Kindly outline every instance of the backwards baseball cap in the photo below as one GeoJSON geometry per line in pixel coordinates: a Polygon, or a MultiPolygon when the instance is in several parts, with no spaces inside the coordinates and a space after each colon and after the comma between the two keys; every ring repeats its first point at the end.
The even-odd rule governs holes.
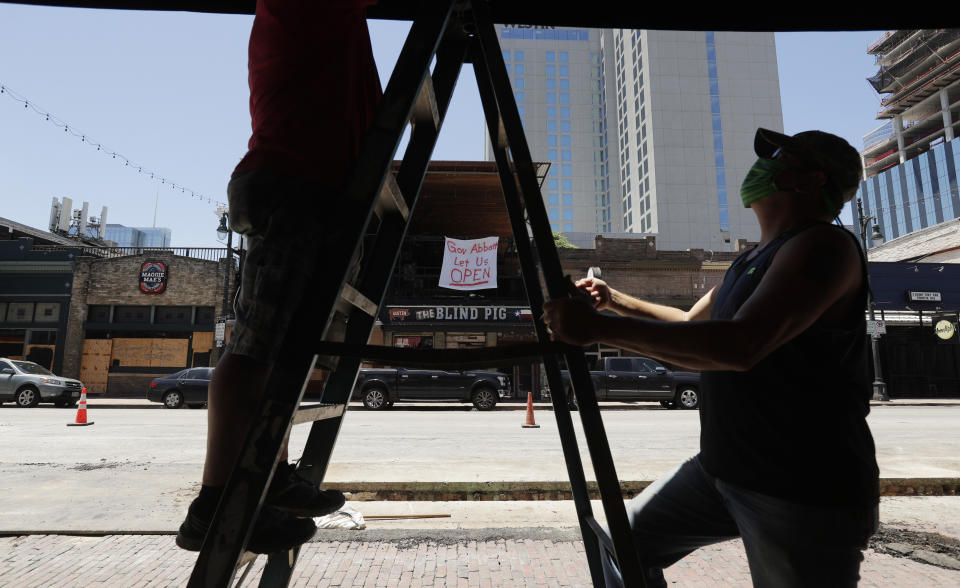
{"type": "Polygon", "coordinates": [[[847,141],[835,135],[817,130],[801,132],[791,136],[759,127],[755,136],[754,147],[756,154],[760,157],[769,159],[780,149],[825,173],[827,181],[824,187],[824,194],[835,206],[836,212],[855,195],[861,178],[862,168],[860,155],[847,141]]]}

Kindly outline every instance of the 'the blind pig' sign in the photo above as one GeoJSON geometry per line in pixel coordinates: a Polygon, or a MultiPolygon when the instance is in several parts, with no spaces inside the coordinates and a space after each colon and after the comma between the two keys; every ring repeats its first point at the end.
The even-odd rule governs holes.
{"type": "Polygon", "coordinates": [[[443,263],[439,281],[439,287],[460,290],[468,290],[491,289],[497,287],[497,251],[499,238],[494,236],[472,240],[460,240],[449,238],[445,238],[443,263]]]}

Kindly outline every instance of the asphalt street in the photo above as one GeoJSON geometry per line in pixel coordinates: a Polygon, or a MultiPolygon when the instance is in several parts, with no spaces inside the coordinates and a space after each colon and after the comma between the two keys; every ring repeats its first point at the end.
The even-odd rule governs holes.
{"type": "MultiPolygon", "coordinates": [[[[0,490],[6,498],[0,502],[0,521],[5,529],[168,529],[174,527],[197,488],[203,457],[206,426],[205,410],[125,409],[98,409],[92,404],[88,417],[96,423],[88,427],[65,427],[74,418],[74,411],[52,408],[0,408],[0,490]]],[[[520,428],[525,415],[520,411],[481,412],[453,407],[449,410],[349,411],[326,480],[331,483],[476,482],[564,482],[567,476],[552,411],[537,411],[538,429],[520,428]]],[[[869,418],[877,443],[882,478],[960,478],[960,404],[877,406],[869,418]]],[[[661,410],[652,406],[638,410],[608,410],[602,413],[621,481],[652,481],[697,451],[699,429],[697,412],[661,410]]],[[[571,522],[572,511],[561,502],[547,501],[558,505],[556,518],[540,507],[499,509],[496,516],[522,524],[524,517],[571,522]]],[[[310,427],[299,424],[291,436],[291,455],[298,455],[310,427]]],[[[947,523],[960,528],[960,516],[947,505],[947,523]]],[[[580,444],[589,479],[593,478],[584,442],[580,444]]],[[[403,503],[375,503],[389,506],[394,513],[403,503]]]]}

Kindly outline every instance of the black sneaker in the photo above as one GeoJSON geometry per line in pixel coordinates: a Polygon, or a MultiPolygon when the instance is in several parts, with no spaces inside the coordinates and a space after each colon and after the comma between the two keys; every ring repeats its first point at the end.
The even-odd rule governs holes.
{"type": "Polygon", "coordinates": [[[318,517],[335,512],[345,505],[345,497],[341,492],[334,490],[323,490],[298,474],[295,467],[285,461],[278,464],[265,502],[276,509],[293,514],[300,517],[318,517]]]}
{"type": "MultiPolygon", "coordinates": [[[[316,524],[310,519],[303,519],[281,512],[274,508],[264,505],[254,526],[254,530],[246,548],[249,551],[260,554],[265,554],[286,551],[309,541],[316,532],[316,524]]],[[[180,527],[176,540],[177,546],[190,551],[200,551],[205,536],[211,521],[195,514],[195,509],[192,503],[185,520],[180,527]]]]}

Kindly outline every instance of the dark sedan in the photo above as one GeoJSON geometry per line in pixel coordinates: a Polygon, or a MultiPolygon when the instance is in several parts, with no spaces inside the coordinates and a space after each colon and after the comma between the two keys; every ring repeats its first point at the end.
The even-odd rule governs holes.
{"type": "Polygon", "coordinates": [[[194,407],[205,406],[208,399],[208,388],[214,368],[210,367],[201,367],[186,369],[170,375],[157,378],[151,381],[146,397],[150,401],[163,403],[165,408],[179,408],[185,404],[194,407]]]}

